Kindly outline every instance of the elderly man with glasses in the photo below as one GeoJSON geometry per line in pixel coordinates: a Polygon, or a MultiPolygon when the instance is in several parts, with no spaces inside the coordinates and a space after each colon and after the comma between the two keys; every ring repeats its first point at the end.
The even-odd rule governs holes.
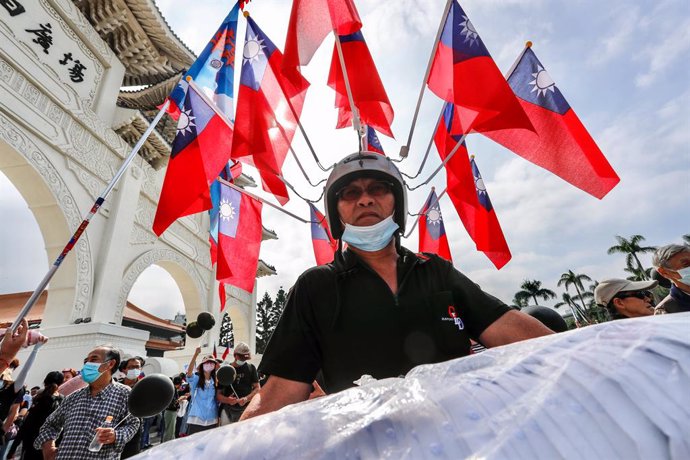
{"type": "Polygon", "coordinates": [[[470,354],[470,338],[490,347],[553,333],[536,319],[514,310],[487,293],[453,267],[451,263],[433,254],[416,254],[399,245],[407,218],[407,199],[406,186],[398,169],[389,158],[371,152],[360,152],[348,156],[336,164],[326,184],[324,196],[327,220],[333,237],[339,240],[339,248],[332,263],[310,269],[301,275],[289,293],[284,311],[261,361],[260,372],[269,375],[267,382],[245,411],[242,420],[308,399],[317,373],[322,372],[325,392],[332,393],[354,386],[354,381],[367,374],[379,379],[403,375],[417,365],[440,362],[470,354]]]}
{"type": "Polygon", "coordinates": [[[652,263],[656,268],[660,275],[669,280],[672,284],[669,295],[658,304],[656,310],[656,314],[686,312],[690,311],[690,246],[686,245],[671,244],[658,248],[653,257],[652,263]]]}
{"type": "Polygon", "coordinates": [[[599,283],[595,289],[594,294],[596,303],[606,308],[613,319],[617,319],[630,318],[653,315],[654,313],[654,297],[650,290],[658,285],[658,281],[643,281],[635,282],[623,279],[608,279],[599,283]]]}

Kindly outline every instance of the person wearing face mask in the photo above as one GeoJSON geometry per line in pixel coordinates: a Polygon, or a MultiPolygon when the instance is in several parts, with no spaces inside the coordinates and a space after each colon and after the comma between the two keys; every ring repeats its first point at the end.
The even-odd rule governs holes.
{"type": "Polygon", "coordinates": [[[333,237],[339,240],[339,248],[332,263],[310,269],[301,275],[289,293],[284,311],[262,358],[258,371],[269,376],[265,385],[250,403],[240,420],[272,411],[308,398],[317,373],[322,370],[325,393],[332,393],[354,386],[354,381],[367,374],[378,379],[401,376],[417,365],[444,361],[470,354],[470,338],[490,347],[553,333],[536,319],[512,309],[494,297],[485,293],[474,283],[455,269],[451,263],[433,254],[416,254],[401,246],[400,239],[406,227],[407,195],[403,178],[394,163],[387,157],[371,152],[359,152],[346,157],[335,165],[326,184],[324,196],[327,222],[333,237]]]}
{"type": "Polygon", "coordinates": [[[216,365],[215,358],[211,355],[205,356],[197,367],[195,373],[196,360],[201,351],[201,347],[197,347],[187,369],[187,379],[190,387],[191,403],[188,415],[187,424],[187,433],[190,435],[213,428],[218,426],[218,404],[216,398],[217,381],[216,376],[216,365]]]}
{"type": "Polygon", "coordinates": [[[260,389],[258,373],[256,367],[252,364],[248,362],[251,358],[250,348],[246,343],[240,342],[234,347],[234,361],[230,364],[235,368],[236,374],[235,380],[231,386],[221,386],[218,391],[217,398],[221,404],[220,413],[220,424],[221,426],[237,422],[240,418],[248,404],[260,389]]]}
{"type": "Polygon", "coordinates": [[[113,380],[112,375],[118,368],[120,361],[120,352],[111,345],[102,345],[90,351],[84,361],[81,373],[81,377],[88,386],[72,393],[62,403],[48,418],[41,428],[38,436],[34,442],[34,448],[42,450],[44,459],[108,459],[119,458],[125,445],[137,432],[140,424],[139,419],[130,415],[128,408],[129,387],[113,380]],[[103,445],[99,452],[89,452],[88,447],[95,435],[103,445]],[[108,428],[101,427],[108,416],[112,416],[112,427],[108,428]],[[59,446],[54,442],[62,435],[59,446]]]}
{"type": "Polygon", "coordinates": [[[670,244],[657,249],[653,257],[652,263],[660,275],[669,280],[672,284],[669,295],[660,301],[655,310],[655,314],[686,312],[690,311],[690,245],[686,245],[670,244]]]}
{"type": "MultiPolygon", "coordinates": [[[[149,443],[149,433],[152,418],[139,419],[141,421],[139,430],[135,433],[134,437],[126,444],[122,452],[121,458],[124,459],[132,457],[138,454],[143,447],[151,447],[149,443]]],[[[126,375],[119,381],[121,383],[131,388],[139,381],[145,361],[142,357],[134,356],[123,359],[119,367],[120,372],[126,375]]]]}

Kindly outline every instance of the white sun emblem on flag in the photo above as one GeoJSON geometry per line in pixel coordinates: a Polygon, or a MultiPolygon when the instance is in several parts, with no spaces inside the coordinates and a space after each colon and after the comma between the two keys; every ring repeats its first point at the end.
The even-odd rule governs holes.
{"type": "Polygon", "coordinates": [[[475,185],[479,196],[487,196],[488,198],[488,193],[486,189],[485,185],[481,176],[475,176],[475,185]]]}
{"type": "Polygon", "coordinates": [[[255,39],[247,40],[245,43],[243,51],[243,63],[252,63],[255,61],[259,61],[260,57],[264,55],[263,49],[267,48],[263,45],[263,39],[253,38],[255,39]]]}
{"type": "Polygon", "coordinates": [[[436,207],[431,208],[427,214],[427,223],[434,225],[440,225],[443,221],[441,212],[439,206],[434,206],[436,207]]]}
{"type": "Polygon", "coordinates": [[[182,134],[183,136],[187,134],[192,132],[192,127],[196,126],[194,122],[195,118],[197,118],[191,115],[192,110],[191,109],[187,110],[184,110],[180,112],[177,128],[177,134],[182,134]]]}
{"type": "Polygon", "coordinates": [[[222,199],[220,203],[219,210],[219,217],[225,221],[229,221],[235,217],[236,212],[234,208],[232,203],[226,199],[222,199]]]}
{"type": "Polygon", "coordinates": [[[534,85],[531,92],[537,92],[539,96],[545,96],[548,91],[555,92],[555,83],[547,71],[538,65],[537,72],[531,74],[535,79],[528,84],[534,85]]]}
{"type": "Polygon", "coordinates": [[[469,42],[470,46],[474,46],[478,41],[479,36],[475,29],[473,25],[467,16],[462,16],[464,21],[459,24],[464,28],[461,30],[461,34],[465,37],[465,43],[469,42]]]}

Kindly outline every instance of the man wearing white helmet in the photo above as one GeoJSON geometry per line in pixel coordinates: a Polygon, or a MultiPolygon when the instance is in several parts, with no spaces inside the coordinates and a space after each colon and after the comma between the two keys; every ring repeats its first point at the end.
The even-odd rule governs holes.
{"type": "Polygon", "coordinates": [[[403,375],[417,365],[444,361],[470,354],[470,337],[491,347],[552,333],[535,319],[511,309],[494,297],[487,294],[443,259],[431,254],[415,254],[400,246],[400,235],[404,232],[407,212],[407,200],[404,182],[398,170],[389,158],[369,152],[348,155],[335,166],[326,184],[325,197],[326,215],[333,237],[348,244],[347,250],[338,249],[333,263],[312,268],[301,275],[289,293],[284,311],[262,359],[259,371],[270,376],[266,384],[244,412],[243,419],[269,412],[308,398],[316,375],[322,370],[325,392],[331,393],[354,386],[353,381],[366,374],[378,379],[403,375]]]}

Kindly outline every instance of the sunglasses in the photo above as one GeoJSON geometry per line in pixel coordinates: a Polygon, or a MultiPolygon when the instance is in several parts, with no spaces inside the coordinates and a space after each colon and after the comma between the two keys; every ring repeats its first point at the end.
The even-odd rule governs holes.
{"type": "Polygon", "coordinates": [[[644,291],[639,291],[623,292],[616,295],[616,297],[621,299],[630,298],[634,298],[643,299],[648,298],[653,299],[653,295],[650,291],[646,290],[644,291]]]}
{"type": "Polygon", "coordinates": [[[350,185],[342,188],[336,195],[340,200],[347,201],[357,201],[365,192],[372,197],[382,197],[392,192],[393,184],[381,181],[371,182],[364,190],[360,187],[350,185]]]}

